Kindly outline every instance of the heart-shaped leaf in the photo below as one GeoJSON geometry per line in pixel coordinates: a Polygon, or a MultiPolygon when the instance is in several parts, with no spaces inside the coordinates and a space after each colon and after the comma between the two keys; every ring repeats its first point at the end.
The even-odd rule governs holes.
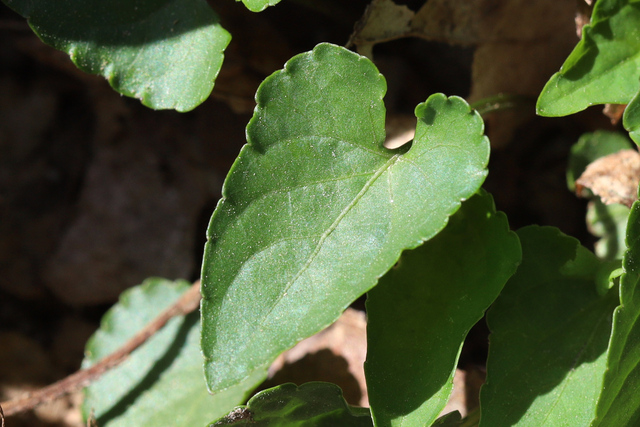
{"type": "Polygon", "coordinates": [[[144,105],[157,109],[175,109],[179,111],[192,110],[209,96],[223,61],[223,52],[230,40],[230,34],[220,26],[218,17],[204,0],[13,0],[2,0],[10,7],[27,19],[34,32],[46,43],[69,54],[73,62],[83,71],[104,76],[115,90],[125,95],[140,99],[144,105]]]}
{"type": "Polygon", "coordinates": [[[481,118],[460,98],[435,94],[416,108],[418,123],[413,145],[393,151],[383,147],[385,82],[373,64],[367,59],[338,46],[323,44],[290,60],[283,71],[276,72],[262,83],[256,96],[258,104],[247,129],[248,143],[242,150],[224,183],[223,196],[211,219],[202,272],[203,349],[207,381],[212,392],[232,386],[258,370],[263,371],[278,354],[335,321],[351,302],[374,286],[379,278],[395,263],[403,250],[416,247],[439,232],[464,200],[476,192],[485,179],[489,150],[481,118]]]}
{"type": "Polygon", "coordinates": [[[448,225],[434,238],[415,250],[404,253],[398,265],[382,278],[377,286],[369,292],[367,299],[367,333],[368,343],[365,369],[371,410],[376,426],[420,427],[432,424],[446,405],[453,386],[453,379],[461,347],[468,332],[498,295],[508,278],[514,273],[521,258],[520,244],[516,235],[510,231],[504,214],[495,212],[492,197],[484,191],[463,203],[461,209],[452,216],[448,225]]]}
{"type": "Polygon", "coordinates": [[[638,91],[638,80],[640,76],[640,34],[637,30],[640,25],[640,3],[632,0],[598,0],[594,8],[590,24],[583,28],[581,40],[567,59],[558,73],[554,74],[544,88],[538,100],[537,113],[544,116],[557,116],[568,115],[582,110],[591,105],[608,103],[627,104],[638,91]]]}

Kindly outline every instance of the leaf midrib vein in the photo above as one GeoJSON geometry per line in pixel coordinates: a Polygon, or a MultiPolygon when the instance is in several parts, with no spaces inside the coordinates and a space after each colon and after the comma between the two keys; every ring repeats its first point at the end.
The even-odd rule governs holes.
{"type": "Polygon", "coordinates": [[[398,154],[391,157],[383,166],[379,168],[365,184],[358,194],[352,200],[342,211],[334,221],[321,236],[313,251],[305,263],[293,278],[288,281],[278,297],[271,306],[266,314],[263,316],[262,323],[269,317],[275,308],[286,294],[291,287],[308,269],[318,255],[324,243],[329,236],[339,225],[344,218],[362,198],[380,176],[402,157],[398,154]]]}

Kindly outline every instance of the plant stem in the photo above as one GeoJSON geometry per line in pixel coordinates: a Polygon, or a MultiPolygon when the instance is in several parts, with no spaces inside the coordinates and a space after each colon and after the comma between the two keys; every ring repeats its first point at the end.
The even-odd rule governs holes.
{"type": "Polygon", "coordinates": [[[504,94],[498,94],[498,95],[476,101],[470,105],[471,108],[477,110],[480,115],[484,115],[492,112],[499,111],[521,107],[527,107],[536,102],[532,98],[524,95],[504,94]]]}
{"type": "Polygon", "coordinates": [[[0,416],[2,420],[1,426],[4,427],[4,415],[9,416],[32,409],[42,404],[59,398],[89,385],[103,374],[126,360],[130,354],[156,333],[171,319],[176,316],[185,315],[197,309],[200,301],[200,281],[198,280],[170,307],[165,310],[116,351],[102,359],[91,367],[78,371],[55,383],[18,398],[0,403],[0,416]]]}

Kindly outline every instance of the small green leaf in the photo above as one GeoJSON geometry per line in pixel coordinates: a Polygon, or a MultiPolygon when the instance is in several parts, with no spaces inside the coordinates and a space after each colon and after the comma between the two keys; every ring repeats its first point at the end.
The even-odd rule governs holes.
{"type": "Polygon", "coordinates": [[[567,59],[558,73],[554,74],[544,88],[538,100],[537,113],[544,116],[559,116],[572,114],[595,104],[613,103],[618,104],[627,104],[637,92],[640,75],[640,3],[634,0],[598,0],[594,8],[590,24],[583,28],[581,40],[567,59]]]}
{"type": "Polygon", "coordinates": [[[620,282],[620,306],[615,310],[611,340],[608,351],[607,370],[604,380],[604,387],[598,403],[596,420],[590,425],[595,426],[631,426],[640,425],[640,402],[637,397],[640,386],[640,294],[638,290],[640,286],[640,271],[638,267],[640,259],[640,203],[636,202],[633,206],[629,218],[629,226],[626,237],[628,249],[623,261],[624,272],[620,282]]]}
{"type": "Polygon", "coordinates": [[[318,382],[310,382],[300,386],[290,383],[285,384],[260,392],[250,399],[245,407],[239,407],[231,413],[214,423],[209,427],[228,425],[249,425],[253,427],[367,427],[373,426],[368,408],[350,407],[343,398],[341,389],[334,384],[318,382]]]}
{"type": "MultiPolygon", "coordinates": [[[[200,329],[197,312],[186,316],[176,317],[132,354],[129,359],[110,371],[86,389],[82,408],[85,420],[93,410],[100,427],[158,427],[191,427],[205,424],[213,418],[222,416],[245,398],[247,393],[259,383],[261,379],[249,379],[242,384],[213,396],[208,394],[202,374],[202,358],[199,348],[200,329]]],[[[125,291],[116,305],[105,314],[101,327],[88,342],[84,367],[88,367],[119,348],[139,330],[180,297],[191,285],[185,281],[172,282],[160,279],[148,279],[141,285],[125,291]]]]}
{"type": "Polygon", "coordinates": [[[440,417],[431,425],[434,427],[458,427],[462,425],[462,418],[460,412],[454,411],[440,417]]]}
{"type": "Polygon", "coordinates": [[[481,390],[481,426],[588,426],[594,416],[596,401],[601,390],[613,310],[617,304],[617,289],[603,290],[598,281],[612,270],[611,264],[601,262],[574,239],[564,235],[554,228],[532,226],[521,229],[518,233],[522,246],[523,260],[515,275],[510,279],[488,313],[487,320],[491,331],[486,383],[481,390]]]}
{"type": "Polygon", "coordinates": [[[637,92],[634,96],[629,103],[625,109],[623,116],[623,122],[624,128],[628,131],[630,136],[636,144],[640,145],[640,92],[637,92]]]}
{"type": "Polygon", "coordinates": [[[626,149],[630,149],[633,145],[629,139],[623,134],[618,132],[602,131],[595,131],[597,132],[583,134],[575,144],[571,148],[568,165],[567,174],[567,183],[568,187],[571,191],[575,191],[575,182],[582,174],[588,165],[601,157],[626,149]]]}
{"type": "Polygon", "coordinates": [[[589,203],[587,213],[587,222],[589,230],[593,235],[601,238],[594,245],[594,249],[595,253],[599,258],[607,260],[621,260],[626,250],[626,246],[624,238],[626,231],[630,209],[627,206],[619,204],[604,204],[600,199],[596,197],[589,203]]]}
{"type": "MultiPolygon", "coordinates": [[[[282,0],[241,0],[247,8],[253,12],[259,12],[267,8],[267,7],[275,5],[282,0]]],[[[241,1],[237,0],[235,1],[241,1]]]]}
{"type": "Polygon", "coordinates": [[[413,146],[392,151],[384,148],[384,107],[382,99],[387,85],[371,61],[336,45],[320,44],[311,52],[298,55],[262,83],[256,96],[258,104],[247,129],[248,140],[225,181],[222,198],[210,222],[202,272],[203,349],[207,381],[212,392],[232,386],[258,370],[263,372],[278,354],[335,321],[350,303],[374,286],[380,277],[395,263],[403,250],[416,247],[439,232],[463,200],[475,193],[485,179],[489,148],[481,118],[460,98],[435,94],[416,108],[418,123],[413,146]]]}
{"type": "Polygon", "coordinates": [[[106,77],[113,88],[124,95],[140,99],[144,105],[157,109],[175,109],[179,111],[192,110],[209,96],[223,60],[223,52],[230,40],[230,34],[220,26],[218,17],[204,0],[2,0],[10,7],[27,19],[34,32],[46,43],[69,54],[72,60],[81,70],[106,77]]]}
{"type": "Polygon", "coordinates": [[[461,204],[461,209],[451,217],[448,226],[431,240],[415,250],[403,254],[398,266],[390,271],[368,295],[367,304],[368,323],[367,327],[368,349],[365,367],[370,404],[376,426],[430,426],[445,407],[453,386],[453,377],[461,347],[468,332],[498,295],[508,278],[514,273],[521,258],[521,250],[517,235],[509,230],[505,214],[495,212],[492,197],[484,191],[461,204]]]}

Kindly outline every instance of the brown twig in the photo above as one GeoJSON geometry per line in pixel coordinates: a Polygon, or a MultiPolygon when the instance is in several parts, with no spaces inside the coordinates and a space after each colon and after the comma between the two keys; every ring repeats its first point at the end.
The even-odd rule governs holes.
{"type": "Polygon", "coordinates": [[[85,387],[97,379],[103,374],[126,360],[131,353],[157,332],[173,317],[187,314],[198,308],[200,300],[200,281],[196,281],[188,291],[184,293],[176,303],[164,311],[115,352],[104,358],[89,368],[77,372],[55,383],[21,397],[0,403],[0,412],[4,409],[2,416],[2,427],[4,427],[4,415],[9,416],[32,409],[39,405],[56,399],[85,387]]]}

